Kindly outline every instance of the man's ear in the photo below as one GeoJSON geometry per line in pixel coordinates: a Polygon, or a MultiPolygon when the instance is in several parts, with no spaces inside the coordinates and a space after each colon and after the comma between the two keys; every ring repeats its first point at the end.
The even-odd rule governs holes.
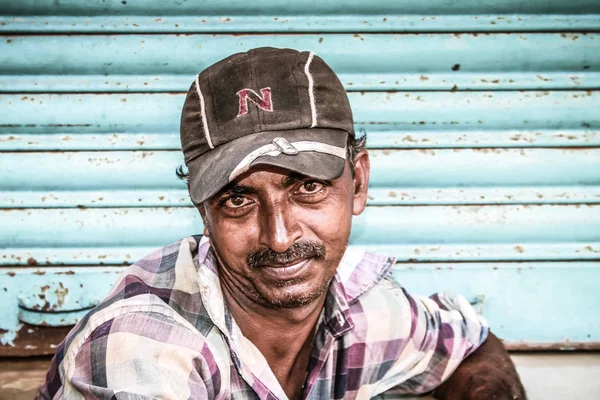
{"type": "Polygon", "coordinates": [[[202,204],[196,206],[200,213],[203,222],[204,228],[203,235],[206,237],[210,237],[209,233],[208,222],[206,214],[206,203],[202,203],[202,204]]]}
{"type": "Polygon", "coordinates": [[[360,215],[364,210],[366,206],[368,185],[369,182],[370,166],[368,151],[365,148],[356,155],[354,162],[354,176],[353,211],[353,215],[360,215]]]}

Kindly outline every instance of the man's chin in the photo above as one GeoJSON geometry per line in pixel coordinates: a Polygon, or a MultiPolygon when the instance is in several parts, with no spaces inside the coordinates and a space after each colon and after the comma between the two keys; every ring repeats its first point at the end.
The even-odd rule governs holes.
{"type": "Polygon", "coordinates": [[[282,286],[279,286],[279,290],[276,290],[277,293],[271,293],[267,296],[261,296],[267,307],[275,309],[291,309],[303,307],[312,303],[320,299],[326,292],[329,286],[329,282],[315,289],[307,291],[299,292],[295,290],[294,284],[289,282],[281,282],[282,286]]]}

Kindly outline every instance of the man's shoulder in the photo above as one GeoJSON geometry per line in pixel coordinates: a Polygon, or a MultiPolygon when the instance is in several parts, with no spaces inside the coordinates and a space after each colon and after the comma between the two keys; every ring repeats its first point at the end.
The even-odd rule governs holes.
{"type": "Polygon", "coordinates": [[[195,374],[194,367],[209,371],[211,366],[226,365],[221,359],[226,348],[223,340],[209,320],[196,319],[195,324],[178,310],[151,293],[146,293],[127,298],[120,298],[104,302],[83,318],[59,346],[53,360],[46,384],[42,389],[42,393],[49,393],[51,398],[57,390],[71,390],[81,382],[104,387],[109,380],[116,387],[130,387],[141,390],[147,386],[137,388],[136,383],[152,384],[148,377],[160,377],[160,371],[169,371],[171,378],[175,376],[179,378],[195,374]]]}
{"type": "Polygon", "coordinates": [[[200,237],[187,237],[155,251],[128,267],[114,285],[106,298],[83,318],[70,334],[70,342],[77,336],[79,342],[86,340],[92,335],[108,334],[107,332],[134,336],[139,334],[143,336],[164,335],[167,330],[176,329],[193,332],[201,337],[209,332],[213,326],[204,309],[199,291],[197,269],[193,260],[197,252],[200,237]],[[149,330],[139,330],[145,327],[154,327],[149,330]]]}

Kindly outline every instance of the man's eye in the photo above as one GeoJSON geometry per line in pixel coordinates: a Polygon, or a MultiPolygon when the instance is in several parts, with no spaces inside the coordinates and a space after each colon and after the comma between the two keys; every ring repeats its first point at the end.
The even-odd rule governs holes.
{"type": "Polygon", "coordinates": [[[238,208],[246,205],[250,202],[249,201],[248,199],[242,196],[234,196],[227,198],[224,203],[227,207],[234,208],[238,208]]]}
{"type": "Polygon", "coordinates": [[[315,181],[307,181],[302,184],[299,189],[299,193],[304,194],[313,194],[318,192],[323,188],[323,184],[320,183],[315,181]]]}

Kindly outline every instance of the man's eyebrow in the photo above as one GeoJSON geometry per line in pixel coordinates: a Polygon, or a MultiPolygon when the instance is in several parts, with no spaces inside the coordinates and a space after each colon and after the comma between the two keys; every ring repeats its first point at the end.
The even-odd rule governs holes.
{"type": "Polygon", "coordinates": [[[254,188],[247,186],[238,184],[234,182],[232,182],[225,186],[222,190],[218,192],[215,198],[226,196],[237,195],[255,194],[258,192],[254,188]]]}
{"type": "Polygon", "coordinates": [[[287,188],[293,185],[297,182],[302,180],[309,179],[309,177],[305,175],[295,172],[290,172],[287,176],[282,179],[282,184],[284,188],[287,188]]]}
{"type": "Polygon", "coordinates": [[[299,181],[310,180],[314,180],[325,183],[325,184],[329,184],[332,182],[328,180],[322,180],[313,178],[306,175],[295,172],[290,172],[288,176],[284,177],[282,180],[282,184],[284,188],[287,188],[293,185],[297,182],[299,181]]]}

